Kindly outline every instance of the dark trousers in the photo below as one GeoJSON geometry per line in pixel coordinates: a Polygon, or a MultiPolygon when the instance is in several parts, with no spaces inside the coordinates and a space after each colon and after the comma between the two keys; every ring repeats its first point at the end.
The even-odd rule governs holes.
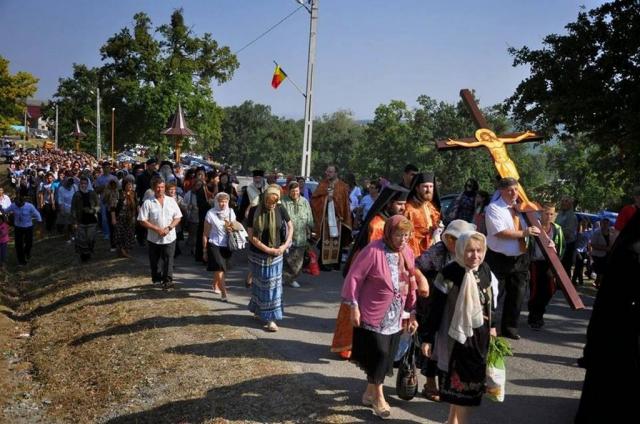
{"type": "Polygon", "coordinates": [[[545,259],[538,261],[532,261],[530,269],[531,273],[529,285],[530,287],[530,295],[528,304],[529,314],[529,322],[534,323],[542,319],[548,305],[556,290],[556,283],[555,278],[551,272],[549,264],[545,259]]]}
{"type": "Polygon", "coordinates": [[[26,264],[26,260],[31,257],[31,252],[33,241],[33,226],[29,227],[16,227],[14,232],[15,236],[15,246],[18,263],[23,265],[26,264]]]}
{"type": "Polygon", "coordinates": [[[530,276],[529,271],[529,264],[530,262],[528,254],[522,254],[518,256],[507,256],[487,249],[486,260],[491,269],[496,276],[499,282],[499,297],[504,297],[504,301],[502,313],[501,324],[502,332],[517,332],[519,318],[527,284],[530,276]]]}
{"type": "Polygon", "coordinates": [[[584,261],[588,260],[588,256],[586,252],[576,252],[576,256],[575,265],[572,278],[572,283],[575,285],[583,285],[584,283],[583,278],[584,280],[584,261]]]}
{"type": "Polygon", "coordinates": [[[575,249],[576,241],[569,243],[565,243],[565,250],[561,259],[561,262],[567,274],[567,275],[571,275],[571,270],[574,263],[575,257],[575,249]]]}
{"type": "Polygon", "coordinates": [[[107,225],[109,232],[109,234],[110,248],[114,249],[116,247],[115,240],[115,225],[113,225],[110,212],[108,212],[107,225]]]}
{"type": "Polygon", "coordinates": [[[53,208],[51,204],[44,204],[41,211],[43,222],[44,220],[46,230],[49,232],[53,231],[55,225],[56,217],[56,212],[53,208]]]}
{"type": "Polygon", "coordinates": [[[168,244],[157,244],[148,242],[148,250],[152,281],[155,283],[168,283],[172,282],[174,258],[176,240],[168,244]]]}
{"type": "Polygon", "coordinates": [[[137,221],[136,223],[135,232],[136,238],[140,247],[144,246],[147,236],[147,229],[144,227],[137,221]]]}

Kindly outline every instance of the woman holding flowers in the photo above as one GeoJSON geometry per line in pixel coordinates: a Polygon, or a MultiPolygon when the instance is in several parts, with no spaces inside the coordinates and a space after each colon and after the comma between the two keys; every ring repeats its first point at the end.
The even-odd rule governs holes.
{"type": "Polygon", "coordinates": [[[480,405],[485,388],[487,359],[490,337],[497,334],[491,319],[497,293],[497,281],[487,264],[483,262],[486,251],[486,237],[480,233],[474,231],[461,234],[456,243],[455,261],[446,265],[438,275],[434,283],[431,311],[424,325],[420,327],[421,350],[424,355],[437,361],[441,401],[451,403],[448,424],[468,424],[471,411],[470,407],[480,405]]]}

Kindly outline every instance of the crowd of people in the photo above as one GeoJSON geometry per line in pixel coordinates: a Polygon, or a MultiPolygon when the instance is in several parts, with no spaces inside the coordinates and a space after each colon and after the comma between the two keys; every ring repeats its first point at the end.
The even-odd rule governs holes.
{"type": "MultiPolygon", "coordinates": [[[[173,288],[173,258],[186,253],[212,273],[212,289],[224,302],[229,298],[224,277],[237,242],[235,233],[247,231],[249,272],[245,283],[252,289],[248,309],[262,324],[265,331],[278,331],[278,321],[283,319],[283,284],[300,288],[298,280],[310,251],[317,249],[321,269],[328,272],[342,269],[345,277],[331,350],[358,365],[366,373],[367,385],[361,400],[383,419],[392,414],[382,389],[385,377],[391,374],[402,333],[416,333],[422,371],[427,379],[422,392],[427,399],[451,403],[449,423],[467,423],[473,406],[479,405],[483,396],[488,345],[492,336],[520,339],[520,317],[528,288],[528,325],[535,330],[543,329],[545,311],[558,285],[541,248],[553,248],[576,286],[584,283],[584,274],[596,273],[596,286],[607,283],[617,238],[627,224],[637,226],[640,189],[633,190],[635,203],[623,210],[613,229],[605,218],[594,231],[588,221],[578,221],[571,198],[562,199],[557,212],[554,203],[542,204],[537,224],[528,226],[518,206],[522,188],[516,178],[499,178],[496,186],[484,191],[470,178],[448,212],[441,210],[436,176],[409,163],[397,185],[384,178],[373,179],[362,189],[351,175],[341,180],[338,167],[330,164],[313,192],[302,177],[289,176],[279,185],[277,175],[254,169],[251,184],[239,188],[236,177],[227,169],[207,170],[150,158],[143,164],[99,162],[89,155],[52,150],[21,151],[9,168],[9,176],[17,194],[12,201],[0,187],[0,264],[5,265],[10,222],[14,228],[17,265],[27,266],[33,245],[34,220],[46,233],[60,232],[65,243],[73,244],[81,262],[91,261],[98,232],[108,241],[112,252],[127,258],[138,243],[148,250],[151,283],[173,288]]],[[[584,351],[588,372],[594,361],[596,348],[584,351]]],[[[637,236],[621,237],[634,251],[637,259],[637,236]]],[[[593,380],[606,378],[592,370],[593,380]]]]}

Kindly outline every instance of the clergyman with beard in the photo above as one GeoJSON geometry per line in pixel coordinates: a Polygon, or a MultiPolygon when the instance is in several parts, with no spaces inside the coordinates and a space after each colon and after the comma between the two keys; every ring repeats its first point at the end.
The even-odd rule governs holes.
{"type": "Polygon", "coordinates": [[[406,204],[405,215],[413,225],[414,231],[409,243],[414,253],[415,257],[419,257],[423,253],[432,245],[434,232],[438,228],[441,221],[440,205],[434,173],[419,173],[414,176],[410,197],[406,204]]]}

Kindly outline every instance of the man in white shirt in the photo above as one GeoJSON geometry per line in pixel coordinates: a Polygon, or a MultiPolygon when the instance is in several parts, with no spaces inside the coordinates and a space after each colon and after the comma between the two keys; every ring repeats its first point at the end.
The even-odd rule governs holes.
{"type": "Polygon", "coordinates": [[[0,207],[1,209],[6,211],[9,207],[11,204],[11,200],[9,196],[5,194],[4,193],[4,189],[1,185],[0,188],[0,207]]]}
{"type": "Polygon", "coordinates": [[[155,196],[143,202],[137,219],[143,227],[147,229],[147,236],[152,283],[162,283],[164,288],[173,287],[173,265],[176,242],[176,233],[175,228],[180,222],[182,214],[178,205],[174,199],[165,195],[165,183],[160,176],[154,176],[150,182],[155,196]]]}
{"type": "Polygon", "coordinates": [[[500,293],[505,293],[501,322],[502,336],[518,340],[518,322],[526,288],[530,278],[529,269],[529,255],[527,254],[526,241],[529,236],[538,236],[540,232],[537,227],[527,227],[524,219],[517,209],[518,189],[518,180],[508,177],[500,179],[498,186],[500,196],[489,204],[485,211],[485,217],[487,232],[487,253],[485,259],[498,279],[500,293]]]}
{"type": "Polygon", "coordinates": [[[253,180],[251,184],[247,186],[247,194],[249,202],[249,205],[246,210],[245,214],[245,218],[246,218],[251,207],[254,207],[258,205],[260,199],[260,195],[265,191],[266,187],[264,177],[265,172],[262,170],[253,170],[252,172],[253,180]]]}

